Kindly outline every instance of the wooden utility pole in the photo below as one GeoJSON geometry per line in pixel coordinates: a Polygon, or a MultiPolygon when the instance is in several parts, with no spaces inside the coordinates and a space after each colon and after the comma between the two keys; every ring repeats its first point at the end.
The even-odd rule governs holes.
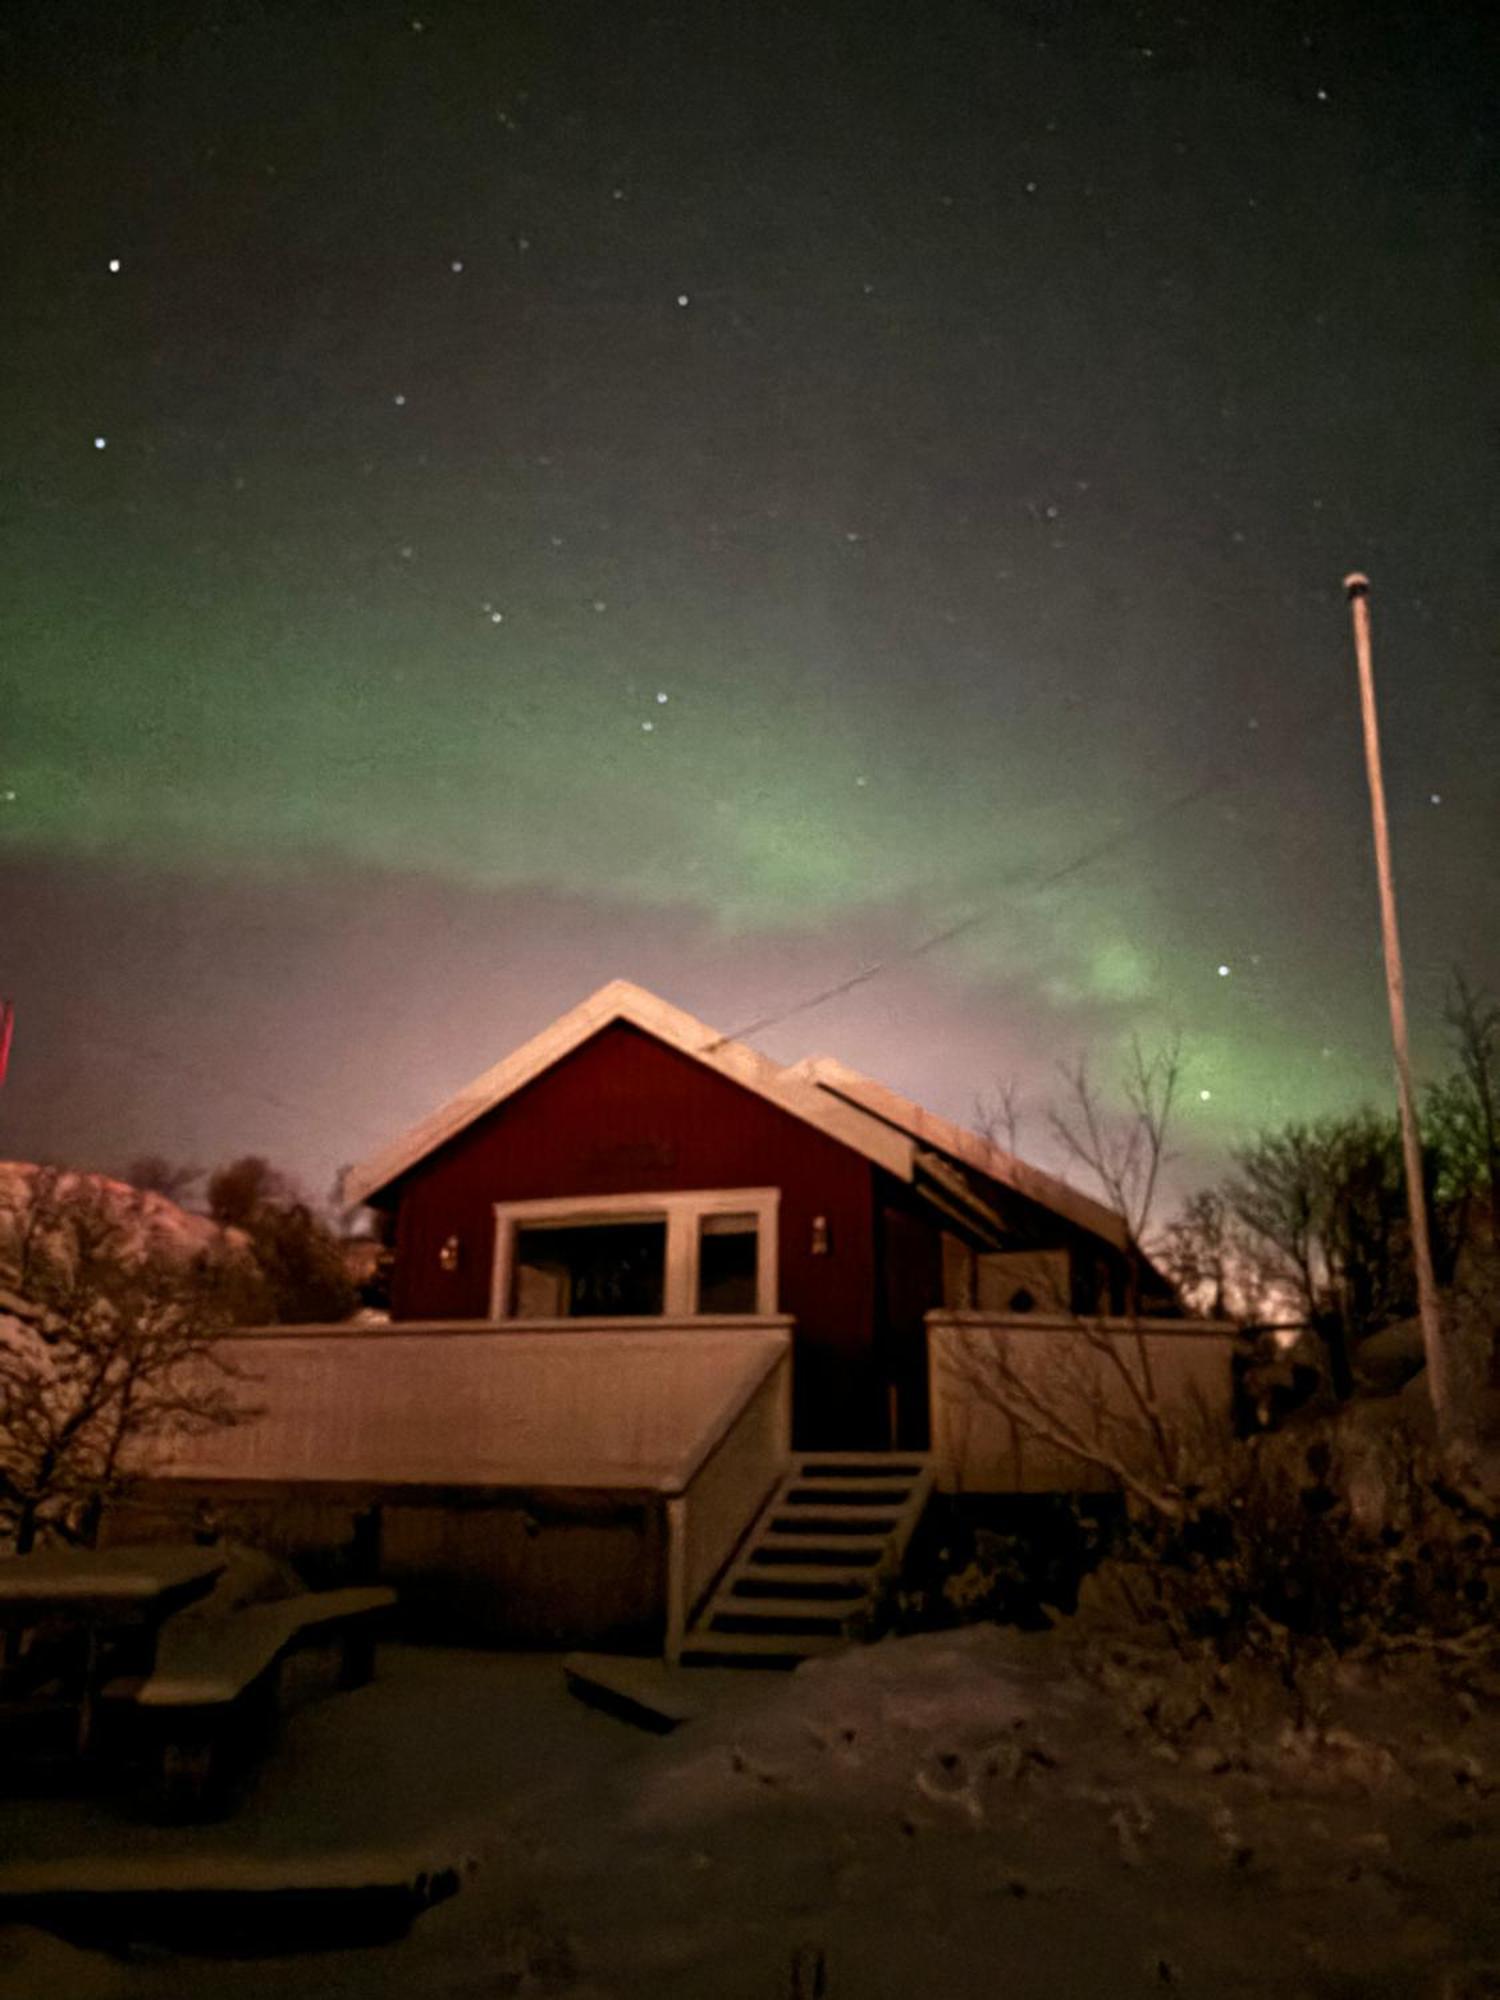
{"type": "Polygon", "coordinates": [[[1380,749],[1370,641],[1369,579],[1356,571],[1343,580],[1350,604],[1360,687],[1364,743],[1379,890],[1385,968],[1403,1144],[1412,1247],[1429,1391],[1439,1438],[1445,1444],[1467,1435],[1471,1417],[1456,1351],[1444,1333],[1433,1269],[1419,1127],[1410,1069],[1403,976],[1380,749]]]}

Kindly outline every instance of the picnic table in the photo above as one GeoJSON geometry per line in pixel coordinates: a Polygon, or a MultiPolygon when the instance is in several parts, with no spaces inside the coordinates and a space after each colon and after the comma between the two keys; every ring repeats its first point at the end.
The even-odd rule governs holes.
{"type": "Polygon", "coordinates": [[[34,1685],[50,1664],[58,1663],[68,1684],[60,1700],[77,1711],[73,1753],[85,1758],[92,1749],[102,1675],[118,1670],[120,1652],[139,1654],[148,1647],[150,1634],[167,1618],[207,1595],[228,1564],[221,1550],[199,1547],[123,1546],[104,1550],[51,1549],[0,1559],[0,1630],[4,1633],[0,1688],[25,1718],[27,1681],[34,1685]],[[28,1629],[42,1637],[39,1661],[21,1652],[21,1635],[28,1629]],[[82,1645],[46,1644],[47,1629],[75,1635],[82,1645]]]}
{"type": "Polygon", "coordinates": [[[17,1638],[29,1628],[30,1652],[8,1643],[0,1683],[0,1711],[24,1728],[68,1714],[75,1718],[69,1752],[76,1763],[93,1756],[100,1714],[110,1717],[116,1744],[129,1738],[134,1762],[146,1764],[160,1804],[173,1812],[198,1812],[221,1800],[267,1736],[280,1708],[280,1668],[289,1654],[307,1646],[332,1645],[339,1651],[339,1687],[354,1688],[371,1677],[377,1628],[396,1602],[395,1592],[382,1586],[307,1592],[267,1558],[236,1551],[237,1575],[225,1549],[145,1546],[101,1551],[54,1550],[0,1560],[0,1629],[17,1638]],[[246,1562],[265,1564],[272,1574],[254,1578],[259,1594],[245,1602],[242,1571],[246,1562]]]}
{"type": "Polygon", "coordinates": [[[86,1615],[133,1611],[145,1616],[164,1615],[204,1595],[227,1567],[228,1557],[218,1548],[144,1545],[92,1550],[50,1548],[23,1556],[0,1557],[0,1625],[41,1609],[58,1608],[86,1615]]]}

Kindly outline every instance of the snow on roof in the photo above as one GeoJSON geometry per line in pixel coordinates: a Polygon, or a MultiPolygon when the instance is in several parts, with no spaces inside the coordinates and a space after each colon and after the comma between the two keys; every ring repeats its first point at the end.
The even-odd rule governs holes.
{"type": "Polygon", "coordinates": [[[909,1138],[855,1105],[842,1102],[632,982],[617,979],[605,985],[485,1073],[379,1153],[346,1171],[342,1195],[349,1207],[366,1202],[437,1149],[615,1021],[628,1023],[769,1101],[904,1180],[913,1179],[914,1148],[909,1138]]]}
{"type": "Polygon", "coordinates": [[[848,1103],[954,1160],[1023,1195],[1122,1249],[1128,1246],[1128,1228],[1122,1216],[1056,1177],[1021,1161],[984,1138],[920,1106],[891,1089],[829,1056],[808,1057],[785,1073],[809,1081],[839,1101],[848,1103]]]}
{"type": "Polygon", "coordinates": [[[347,1170],[342,1195],[350,1207],[370,1200],[429,1155],[615,1021],[627,1022],[857,1151],[907,1183],[914,1180],[919,1149],[928,1148],[1032,1200],[1121,1249],[1129,1242],[1124,1218],[1052,1175],[1018,1160],[987,1141],[830,1057],[815,1057],[785,1069],[634,983],[617,979],[604,986],[478,1078],[378,1154],[347,1170]]]}

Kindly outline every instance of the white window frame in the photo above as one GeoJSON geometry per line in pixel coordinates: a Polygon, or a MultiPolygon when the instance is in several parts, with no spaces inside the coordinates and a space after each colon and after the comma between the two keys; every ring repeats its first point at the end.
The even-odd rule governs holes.
{"type": "MultiPolygon", "coordinates": [[[[630,1315],[631,1321],[649,1324],[664,1320],[742,1316],[698,1313],[700,1221],[707,1215],[753,1213],[757,1226],[756,1308],[744,1318],[773,1316],[777,1310],[779,1188],[735,1188],[605,1196],[560,1197],[494,1204],[495,1236],[490,1309],[492,1321],[521,1325],[538,1323],[520,1319],[507,1310],[514,1278],[517,1227],[542,1223],[559,1226],[628,1221],[666,1221],[664,1308],[662,1315],[630,1315]]],[[[584,1324],[589,1316],[581,1316],[569,1324],[584,1324]]]]}

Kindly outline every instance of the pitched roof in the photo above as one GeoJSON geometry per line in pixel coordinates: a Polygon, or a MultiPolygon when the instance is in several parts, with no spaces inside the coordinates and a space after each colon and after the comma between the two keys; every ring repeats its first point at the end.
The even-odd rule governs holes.
{"type": "Polygon", "coordinates": [[[785,1074],[808,1080],[834,1098],[861,1109],[930,1148],[1023,1195],[1123,1249],[1128,1246],[1128,1229],[1123,1217],[1057,1177],[1021,1161],[984,1138],[928,1110],[834,1058],[825,1056],[804,1059],[785,1074]]]}
{"type": "Polygon", "coordinates": [[[906,1183],[915,1181],[924,1156],[937,1153],[1028,1198],[1122,1249],[1129,1240],[1124,1218],[1053,1176],[1023,1163],[973,1133],[929,1111],[832,1058],[818,1057],[784,1068],[630,981],[614,980],[605,985],[470,1084],[380,1152],[345,1172],[342,1197],[350,1207],[370,1200],[442,1146],[614,1022],[632,1025],[859,1153],[906,1183]]]}
{"type": "Polygon", "coordinates": [[[852,1104],[844,1103],[632,982],[617,979],[605,985],[478,1078],[380,1152],[346,1171],[342,1196],[350,1207],[369,1200],[437,1149],[614,1022],[626,1022],[769,1101],[904,1180],[912,1180],[915,1149],[910,1138],[852,1104]]]}

